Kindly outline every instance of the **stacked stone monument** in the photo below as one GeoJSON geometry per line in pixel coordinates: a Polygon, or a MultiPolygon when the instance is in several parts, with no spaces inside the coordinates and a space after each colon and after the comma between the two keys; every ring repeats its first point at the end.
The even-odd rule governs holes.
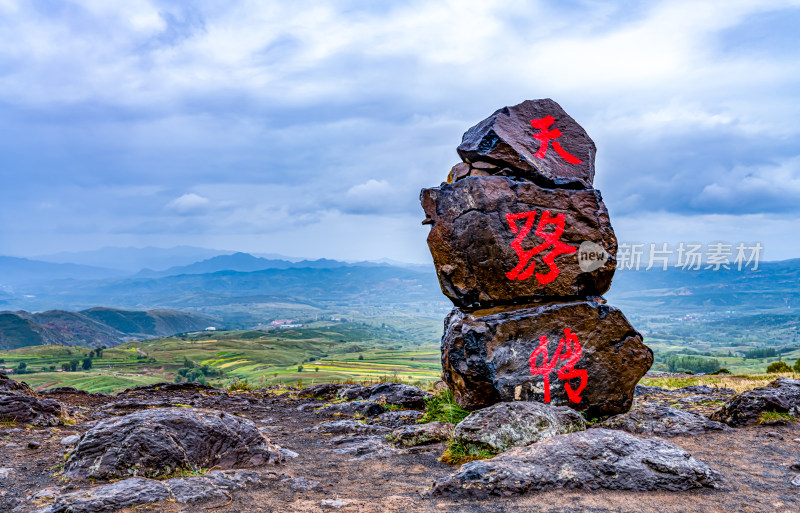
{"type": "Polygon", "coordinates": [[[635,385],[652,364],[653,354],[622,313],[600,297],[609,289],[616,265],[617,241],[599,191],[593,188],[596,146],[584,129],[555,102],[544,98],[501,109],[465,132],[457,151],[463,161],[452,168],[447,180],[442,186],[421,190],[421,202],[427,218],[422,223],[432,225],[428,240],[442,291],[456,305],[446,319],[442,345],[443,378],[453,391],[458,404],[473,410],[503,401],[537,401],[569,406],[591,417],[620,413],[630,409],[635,385]]]}

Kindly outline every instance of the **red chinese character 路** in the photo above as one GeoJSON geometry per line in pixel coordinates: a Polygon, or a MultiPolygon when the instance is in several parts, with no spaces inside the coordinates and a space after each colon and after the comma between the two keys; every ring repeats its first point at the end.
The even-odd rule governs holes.
{"type": "Polygon", "coordinates": [[[572,164],[580,164],[582,161],[564,150],[556,139],[562,135],[560,129],[556,128],[552,130],[548,128],[556,121],[553,117],[548,115],[542,118],[531,120],[532,127],[540,130],[540,132],[533,134],[534,138],[542,142],[539,149],[534,156],[539,159],[543,159],[547,153],[548,146],[551,141],[555,150],[563,159],[572,164]]]}
{"type": "Polygon", "coordinates": [[[562,212],[554,216],[548,211],[543,212],[535,232],[536,236],[542,238],[544,242],[529,250],[523,250],[522,243],[533,227],[537,213],[535,210],[527,212],[506,214],[506,219],[512,231],[517,237],[509,244],[517,253],[519,260],[519,264],[505,275],[511,280],[524,280],[530,277],[535,271],[535,261],[531,262],[533,257],[552,246],[552,249],[541,259],[549,268],[548,273],[536,273],[536,277],[540,284],[544,285],[550,283],[556,278],[560,271],[555,262],[556,257],[563,254],[570,254],[576,252],[576,248],[564,243],[559,240],[564,231],[565,217],[562,212]],[[526,221],[520,229],[515,222],[522,219],[526,221]],[[545,228],[549,226],[555,227],[551,232],[545,232],[545,228]]]}
{"type": "Polygon", "coordinates": [[[558,380],[566,381],[564,388],[569,400],[578,404],[582,401],[581,392],[585,389],[589,375],[586,370],[574,368],[582,354],[582,348],[576,335],[567,327],[564,331],[565,338],[561,338],[552,359],[549,359],[547,336],[541,336],[539,345],[532,353],[530,359],[530,370],[533,375],[542,375],[544,383],[544,402],[549,403],[551,399],[550,392],[550,375],[556,368],[560,361],[564,361],[563,365],[557,369],[558,380]],[[573,390],[569,381],[579,377],[580,382],[577,388],[573,390]],[[542,360],[541,366],[536,363],[540,356],[542,360]]]}

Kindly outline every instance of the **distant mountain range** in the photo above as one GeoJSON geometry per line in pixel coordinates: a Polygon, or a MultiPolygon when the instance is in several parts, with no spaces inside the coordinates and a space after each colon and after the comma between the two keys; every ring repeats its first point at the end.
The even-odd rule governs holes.
{"type": "Polygon", "coordinates": [[[190,274],[204,274],[225,271],[250,272],[271,269],[308,268],[323,269],[360,265],[372,266],[377,264],[365,262],[358,264],[350,264],[339,261],[326,259],[294,261],[279,259],[270,259],[253,256],[247,253],[238,252],[228,255],[222,255],[183,266],[177,266],[161,271],[156,271],[145,269],[136,274],[136,277],[149,278],[190,274]]]}
{"type": "Polygon", "coordinates": [[[49,281],[69,279],[82,280],[105,279],[124,276],[126,272],[114,269],[69,263],[53,263],[14,257],[0,256],[0,292],[11,293],[15,287],[24,287],[32,284],[49,281]]]}
{"type": "Polygon", "coordinates": [[[665,314],[728,313],[744,314],[774,312],[797,312],[800,308],[800,258],[775,262],[761,262],[757,270],[745,269],[740,271],[733,269],[708,270],[702,269],[697,271],[669,268],[665,271],[660,269],[642,270],[617,270],[610,291],[606,296],[611,303],[643,315],[665,314]]]}
{"type": "Polygon", "coordinates": [[[168,336],[183,332],[200,330],[210,326],[219,326],[219,320],[205,315],[171,310],[137,311],[127,311],[105,308],[94,308],[78,312],[59,310],[53,310],[40,313],[31,313],[24,311],[0,311],[0,350],[14,349],[27,346],[51,344],[91,347],[110,347],[129,341],[168,336]]]}
{"type": "Polygon", "coordinates": [[[131,274],[144,269],[164,270],[171,267],[191,264],[198,261],[211,258],[219,255],[230,254],[235,252],[190,246],[178,246],[169,248],[146,247],[142,248],[128,247],[107,247],[89,251],[71,252],[63,252],[35,257],[35,260],[54,263],[68,263],[86,265],[94,267],[106,267],[121,270],[131,274]]]}
{"type": "Polygon", "coordinates": [[[175,266],[162,270],[143,269],[134,274],[107,268],[72,264],[44,262],[8,257],[0,261],[0,308],[37,311],[51,309],[85,309],[99,304],[124,309],[181,308],[194,309],[210,305],[251,302],[277,301],[304,304],[326,301],[349,302],[378,305],[388,303],[431,300],[442,301],[435,275],[430,267],[410,264],[402,266],[371,262],[350,263],[326,259],[294,261],[286,259],[270,259],[239,252],[219,255],[185,265],[175,266]]]}
{"type": "MultiPolygon", "coordinates": [[[[107,248],[91,254],[83,262],[91,261],[101,265],[87,266],[82,263],[55,263],[0,256],[0,307],[9,310],[84,310],[97,305],[130,310],[171,309],[201,310],[215,313],[254,312],[268,302],[316,308],[368,305],[379,308],[402,304],[411,305],[418,311],[434,304],[447,304],[441,292],[432,266],[374,262],[351,263],[325,259],[299,261],[289,258],[267,258],[248,254],[196,248],[143,248],[136,251],[153,261],[177,261],[192,254],[218,253],[211,256],[158,270],[144,269],[128,272],[112,268],[117,262],[100,259],[99,254],[122,261],[121,248],[107,248]]],[[[707,270],[691,271],[679,269],[640,271],[618,270],[606,299],[633,315],[674,315],[708,313],[758,313],[791,312],[800,306],[800,259],[778,262],[762,262],[757,270],[707,270]]]]}

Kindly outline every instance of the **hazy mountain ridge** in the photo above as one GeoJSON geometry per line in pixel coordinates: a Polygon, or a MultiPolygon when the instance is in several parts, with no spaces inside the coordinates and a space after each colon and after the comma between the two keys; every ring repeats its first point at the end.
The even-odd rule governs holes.
{"type": "Polygon", "coordinates": [[[193,313],[167,310],[143,311],[127,311],[104,308],[94,308],[78,312],[72,312],[61,310],[54,310],[38,313],[32,313],[25,311],[10,311],[0,312],[0,350],[14,349],[27,346],[52,344],[73,346],[96,347],[110,347],[129,341],[173,335],[180,332],[201,330],[210,325],[218,324],[218,320],[208,316],[193,313]]]}
{"type": "Polygon", "coordinates": [[[381,265],[366,262],[362,263],[352,264],[334,260],[325,259],[293,261],[281,259],[270,259],[257,257],[247,253],[238,252],[228,255],[221,255],[187,265],[174,267],[161,271],[155,271],[145,268],[134,277],[150,278],[172,276],[187,274],[206,274],[223,271],[253,272],[270,269],[308,268],[315,268],[320,269],[342,267],[357,265],[381,265]]]}
{"type": "Polygon", "coordinates": [[[106,247],[94,250],[70,252],[62,252],[34,257],[35,260],[57,263],[71,263],[84,265],[115,268],[130,273],[134,273],[146,268],[150,269],[161,270],[176,266],[187,265],[206,259],[221,255],[234,253],[234,251],[213,249],[190,246],[179,246],[168,248],[162,248],[149,246],[140,248],[134,247],[106,247]]]}
{"type": "MultiPolygon", "coordinates": [[[[381,306],[389,304],[444,301],[432,266],[390,264],[375,262],[344,262],[325,259],[300,261],[257,257],[251,254],[204,250],[221,253],[186,265],[171,267],[162,271],[145,270],[125,276],[101,277],[103,272],[117,272],[106,268],[89,268],[84,276],[80,265],[40,263],[46,267],[31,266],[34,261],[22,259],[31,271],[5,269],[0,275],[0,305],[10,310],[84,309],[99,305],[132,310],[145,310],[161,308],[193,310],[210,306],[250,304],[275,301],[318,306],[321,301],[353,305],[366,304],[381,306]],[[17,286],[1,286],[10,279],[22,282],[17,286]]],[[[717,312],[757,313],[792,310],[800,307],[800,258],[777,262],[761,262],[757,270],[683,270],[674,268],[645,271],[617,270],[611,289],[606,296],[610,303],[623,307],[633,315],[675,315],[717,312]]]]}
{"type": "Polygon", "coordinates": [[[0,289],[8,293],[18,287],[50,280],[77,279],[85,280],[98,279],[108,279],[123,276],[124,272],[111,268],[69,263],[54,263],[15,257],[0,256],[0,289]]]}
{"type": "Polygon", "coordinates": [[[610,291],[607,296],[610,302],[632,308],[639,313],[692,313],[714,311],[737,311],[742,314],[760,312],[796,310],[800,307],[800,258],[775,262],[761,262],[756,270],[744,269],[740,272],[734,268],[730,269],[692,271],[671,268],[667,270],[655,269],[648,271],[617,270],[610,291]]]}

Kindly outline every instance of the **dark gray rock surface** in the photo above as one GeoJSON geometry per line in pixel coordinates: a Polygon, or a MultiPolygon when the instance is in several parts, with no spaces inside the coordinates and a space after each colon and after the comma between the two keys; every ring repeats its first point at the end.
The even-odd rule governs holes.
{"type": "MultiPolygon", "coordinates": [[[[382,383],[368,386],[360,385],[349,385],[338,389],[336,396],[350,401],[357,400],[366,400],[383,404],[390,404],[412,409],[422,409],[425,405],[425,399],[431,394],[415,387],[398,383],[382,383]]],[[[319,388],[310,393],[328,397],[333,393],[334,388],[319,388]]]]}
{"type": "Polygon", "coordinates": [[[492,459],[471,462],[464,465],[454,474],[435,483],[432,491],[433,495],[485,497],[491,495],[516,495],[556,488],[573,488],[648,491],[656,490],[679,491],[702,487],[716,487],[721,475],[703,462],[695,459],[688,453],[672,443],[657,439],[641,439],[627,433],[603,429],[591,430],[554,437],[532,445],[513,449],[492,459]]]}
{"type": "Polygon", "coordinates": [[[370,425],[359,422],[355,420],[337,420],[339,421],[324,422],[311,429],[320,433],[335,434],[351,433],[362,434],[388,434],[391,430],[386,427],[378,425],[370,425]]]}
{"type": "Polygon", "coordinates": [[[420,389],[409,385],[397,383],[383,383],[369,386],[369,396],[366,398],[370,401],[399,406],[406,408],[416,409],[421,409],[425,407],[425,400],[432,395],[420,389]]]}
{"type": "Polygon", "coordinates": [[[355,401],[328,405],[315,410],[316,414],[329,415],[333,415],[337,414],[353,416],[374,417],[384,413],[385,409],[382,404],[371,401],[357,400],[355,401]]]}
{"type": "Polygon", "coordinates": [[[169,479],[164,482],[170,493],[172,499],[179,503],[183,504],[215,499],[226,499],[227,497],[224,491],[209,480],[200,476],[194,476],[190,477],[169,479]]]}
{"type": "Polygon", "coordinates": [[[350,461],[361,461],[369,459],[383,458],[393,456],[401,452],[389,444],[385,439],[385,435],[367,434],[348,434],[331,439],[330,443],[334,446],[333,452],[340,455],[348,456],[350,461]]]}
{"type": "Polygon", "coordinates": [[[474,446],[495,453],[504,452],[514,447],[525,446],[557,435],[586,430],[585,421],[579,413],[568,407],[559,407],[540,403],[519,401],[498,403],[489,407],[472,412],[455,427],[454,440],[468,446],[474,446]]]}
{"type": "Polygon", "coordinates": [[[391,442],[409,447],[444,441],[450,439],[453,435],[454,425],[450,423],[440,422],[429,422],[431,423],[415,424],[398,428],[393,431],[385,437],[391,442]]]}
{"type": "Polygon", "coordinates": [[[280,462],[280,452],[259,432],[255,424],[250,420],[219,411],[188,408],[166,408],[146,410],[104,420],[85,433],[65,464],[65,475],[78,478],[85,477],[108,479],[133,475],[151,477],[169,474],[178,469],[185,469],[247,467],[280,462]]]}
{"type": "Polygon", "coordinates": [[[380,415],[377,420],[376,423],[393,429],[404,425],[413,424],[423,416],[423,412],[416,410],[394,410],[392,411],[388,411],[380,415]]]}
{"type": "Polygon", "coordinates": [[[654,435],[668,437],[697,434],[713,431],[721,431],[729,429],[726,425],[709,419],[698,414],[664,406],[646,406],[607,419],[596,425],[599,427],[611,429],[619,429],[633,434],[654,435]]]}
{"type": "Polygon", "coordinates": [[[50,509],[46,510],[50,513],[101,513],[158,501],[165,500],[170,496],[168,488],[164,483],[150,479],[136,478],[129,478],[115,483],[67,494],[58,498],[50,509]]]}
{"type": "Polygon", "coordinates": [[[767,386],[747,391],[734,397],[711,416],[712,420],[720,421],[732,426],[752,425],[758,423],[760,415],[765,412],[787,413],[800,419],[800,380],[785,378],[778,378],[767,386]]]}
{"type": "Polygon", "coordinates": [[[35,394],[31,388],[26,384],[12,379],[4,372],[0,370],[0,396],[15,395],[25,395],[34,396],[35,394]]]}
{"type": "Polygon", "coordinates": [[[22,424],[30,424],[36,426],[53,426],[59,424],[66,416],[66,412],[62,405],[58,401],[51,399],[42,399],[29,395],[7,395],[5,396],[0,396],[0,419],[7,421],[16,422],[22,424]]]}

